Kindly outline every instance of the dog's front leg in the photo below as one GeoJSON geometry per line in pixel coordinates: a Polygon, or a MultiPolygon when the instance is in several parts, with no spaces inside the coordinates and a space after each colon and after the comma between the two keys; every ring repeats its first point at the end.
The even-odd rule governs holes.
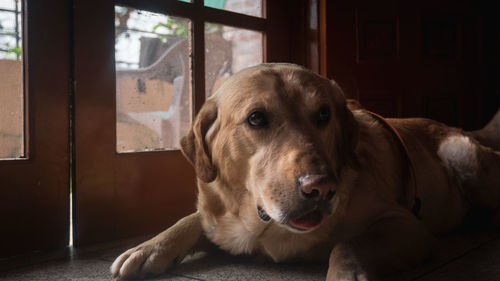
{"type": "Polygon", "coordinates": [[[163,273],[173,262],[182,260],[195,246],[200,241],[203,236],[200,214],[196,212],[180,220],[171,227],[149,240],[121,254],[114,262],[111,267],[111,272],[115,278],[126,278],[143,277],[149,275],[155,275],[163,273]]]}
{"type": "Polygon", "coordinates": [[[366,281],[370,280],[367,273],[358,259],[355,254],[354,247],[349,243],[342,243],[335,246],[331,253],[329,263],[329,267],[327,275],[327,281],[366,281]]]}
{"type": "Polygon", "coordinates": [[[327,281],[348,281],[377,280],[377,277],[385,274],[408,269],[421,262],[430,255],[432,247],[435,242],[435,238],[431,235],[420,221],[408,211],[404,209],[398,209],[387,213],[387,215],[379,219],[372,225],[361,235],[347,242],[336,245],[331,252],[327,277],[327,281]]]}

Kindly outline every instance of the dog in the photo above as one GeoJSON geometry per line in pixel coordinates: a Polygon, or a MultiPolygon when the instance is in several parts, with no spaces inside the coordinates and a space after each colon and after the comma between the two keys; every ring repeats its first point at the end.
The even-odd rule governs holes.
{"type": "Polygon", "coordinates": [[[263,64],[237,72],[203,105],[190,131],[181,141],[182,153],[195,168],[198,184],[197,211],[153,238],[125,252],[114,261],[110,271],[115,278],[132,278],[160,274],[208,241],[231,254],[262,254],[277,262],[296,260],[329,262],[327,280],[373,280],[385,274],[408,269],[420,263],[429,256],[439,234],[448,232],[458,227],[473,207],[488,210],[494,215],[500,204],[500,111],[483,130],[467,132],[427,119],[386,119],[362,109],[355,101],[347,100],[338,84],[297,65],[289,64],[263,64]]]}

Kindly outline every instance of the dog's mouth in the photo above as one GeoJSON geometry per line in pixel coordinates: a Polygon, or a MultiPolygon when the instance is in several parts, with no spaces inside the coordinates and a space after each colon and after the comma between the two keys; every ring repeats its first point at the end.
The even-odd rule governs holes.
{"type": "Polygon", "coordinates": [[[326,216],[323,212],[317,209],[315,209],[300,216],[293,219],[289,220],[288,224],[295,228],[295,229],[302,230],[309,230],[318,227],[324,220],[326,216]]]}
{"type": "MultiPolygon", "coordinates": [[[[315,208],[314,209],[301,214],[291,219],[284,222],[284,224],[292,228],[300,231],[304,231],[311,230],[320,226],[326,217],[326,213],[319,209],[315,208]]],[[[258,214],[261,220],[268,222],[271,218],[261,206],[257,206],[258,214]]]]}

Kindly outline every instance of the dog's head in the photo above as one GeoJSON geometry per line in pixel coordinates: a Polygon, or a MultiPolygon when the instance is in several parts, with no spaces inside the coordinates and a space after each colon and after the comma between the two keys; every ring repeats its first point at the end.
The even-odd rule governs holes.
{"type": "Polygon", "coordinates": [[[325,217],[331,214],[341,173],[344,168],[355,164],[356,124],[351,113],[347,108],[345,98],[341,90],[335,83],[298,66],[289,64],[264,64],[243,70],[229,79],[214,96],[207,100],[198,115],[189,134],[181,140],[182,152],[194,166],[199,179],[207,183],[214,181],[227,193],[236,198],[246,195],[252,196],[256,211],[263,220],[274,220],[295,231],[304,232],[318,227],[325,217]]]}

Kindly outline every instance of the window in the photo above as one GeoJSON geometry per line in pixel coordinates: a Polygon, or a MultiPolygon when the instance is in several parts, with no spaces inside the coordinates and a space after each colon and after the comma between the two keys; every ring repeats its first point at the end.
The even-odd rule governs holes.
{"type": "Polygon", "coordinates": [[[186,134],[191,122],[192,110],[192,90],[189,84],[191,74],[190,47],[190,29],[191,23],[189,19],[144,11],[121,6],[115,6],[115,51],[116,73],[117,129],[117,152],[131,152],[178,148],[179,137],[186,134]]]}
{"type": "Polygon", "coordinates": [[[205,82],[206,98],[215,93],[222,83],[233,74],[249,66],[255,65],[263,62],[262,51],[262,33],[255,31],[218,24],[206,23],[205,26],[205,82]]]}
{"type": "Polygon", "coordinates": [[[22,38],[22,12],[21,1],[17,0],[0,0],[0,105],[0,158],[21,158],[25,156],[24,147],[24,105],[23,82],[22,38]]]}
{"type": "Polygon", "coordinates": [[[162,4],[155,2],[151,10],[142,9],[140,6],[116,4],[115,9],[115,59],[116,81],[116,112],[117,116],[116,129],[116,148],[119,153],[179,149],[179,140],[189,129],[196,108],[205,97],[195,98],[195,93],[199,96],[203,92],[206,97],[211,96],[226,79],[239,70],[263,62],[263,27],[266,19],[262,18],[262,1],[254,0],[205,0],[204,5],[199,2],[177,1],[162,4]]]}
{"type": "Polygon", "coordinates": [[[257,17],[262,17],[263,13],[262,12],[262,1],[244,0],[205,0],[204,3],[205,6],[235,12],[257,17]]]}

